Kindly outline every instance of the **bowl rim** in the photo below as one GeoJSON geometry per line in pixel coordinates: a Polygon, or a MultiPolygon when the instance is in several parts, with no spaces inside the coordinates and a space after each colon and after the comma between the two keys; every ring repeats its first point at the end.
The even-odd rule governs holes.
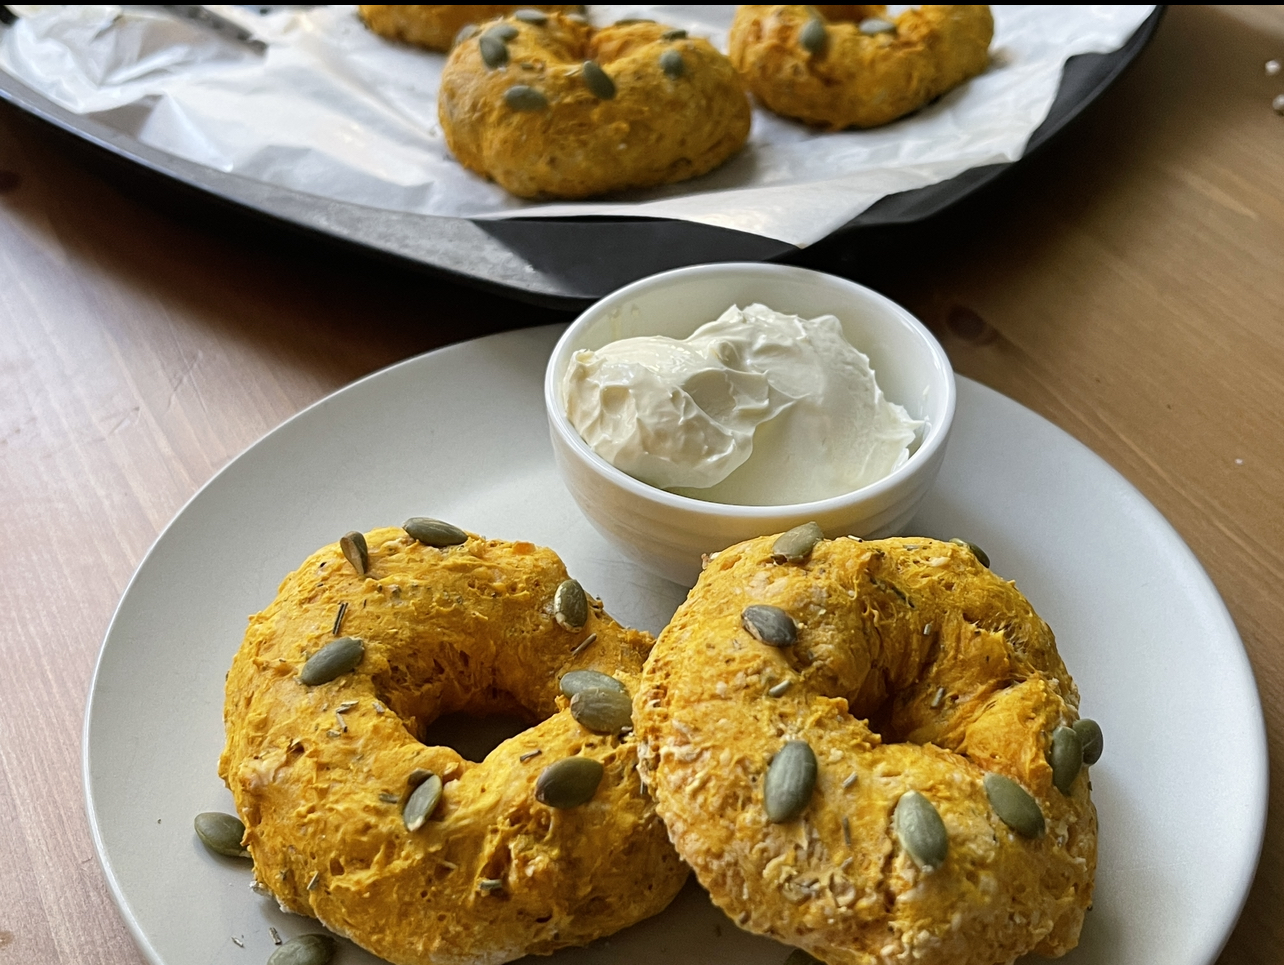
{"type": "Polygon", "coordinates": [[[598,475],[646,501],[669,510],[727,519],[771,519],[779,517],[824,517],[867,500],[875,500],[904,485],[933,464],[935,455],[946,444],[956,408],[957,392],[953,367],[942,346],[928,328],[908,309],[879,292],[840,276],[795,266],[746,262],[720,262],[681,267],[642,278],[609,294],[584,310],[570,323],[554,347],[545,370],[544,399],[550,427],[563,443],[598,475]],[[942,374],[944,400],[942,418],[930,424],[918,448],[893,472],[856,490],[819,500],[788,504],[754,505],[716,502],[670,492],[636,479],[607,461],[582,439],[563,409],[559,392],[561,360],[569,360],[569,344],[594,317],[632,298],[675,281],[723,273],[735,276],[764,275],[801,280],[821,278],[827,283],[856,290],[888,310],[887,314],[909,329],[925,347],[933,368],[942,374]]]}

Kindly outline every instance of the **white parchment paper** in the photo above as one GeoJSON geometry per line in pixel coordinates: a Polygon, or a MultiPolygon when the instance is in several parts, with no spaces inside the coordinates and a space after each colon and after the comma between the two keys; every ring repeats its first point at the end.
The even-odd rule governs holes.
{"type": "MultiPolygon", "coordinates": [[[[755,233],[802,246],[821,239],[886,195],[943,181],[975,166],[1016,160],[1052,105],[1065,61],[1074,54],[1117,50],[1153,10],[1153,6],[993,6],[996,27],[991,69],[912,116],[877,130],[821,133],[756,108],[749,144],[723,167],[696,180],[596,201],[549,204],[525,202],[460,167],[448,153],[436,117],[436,90],[444,56],[385,41],[363,28],[352,5],[279,10],[260,15],[255,8],[211,4],[210,8],[269,43],[266,54],[156,7],[88,6],[14,6],[22,17],[0,35],[0,68],[65,108],[93,118],[162,150],[200,164],[308,193],[383,209],[456,217],[619,215],[683,219],[755,233]]],[[[733,6],[592,6],[589,19],[603,25],[624,17],[647,17],[685,29],[724,50],[733,6]]]]}

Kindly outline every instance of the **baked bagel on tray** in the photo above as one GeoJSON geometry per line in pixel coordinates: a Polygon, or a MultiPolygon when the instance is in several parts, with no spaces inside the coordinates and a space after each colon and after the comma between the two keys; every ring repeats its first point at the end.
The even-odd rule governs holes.
{"type": "Polygon", "coordinates": [[[543,12],[583,13],[583,5],[358,5],[358,14],[370,31],[389,39],[402,41],[436,51],[447,52],[461,30],[470,25],[510,14],[521,9],[543,12]]]}
{"type": "Polygon", "coordinates": [[[988,5],[926,5],[909,8],[895,18],[888,17],[885,5],[742,5],[737,9],[730,34],[728,54],[747,87],[762,104],[776,113],[830,130],[880,126],[918,109],[987,68],[994,23],[988,5]]]}
{"type": "Polygon", "coordinates": [[[521,11],[517,15],[485,24],[455,45],[442,72],[438,101],[439,117],[448,146],[460,163],[520,197],[578,199],[626,189],[651,187],[692,178],[720,165],[746,142],[750,125],[750,105],[730,61],[704,40],[650,21],[625,21],[596,30],[579,17],[521,11]]]}

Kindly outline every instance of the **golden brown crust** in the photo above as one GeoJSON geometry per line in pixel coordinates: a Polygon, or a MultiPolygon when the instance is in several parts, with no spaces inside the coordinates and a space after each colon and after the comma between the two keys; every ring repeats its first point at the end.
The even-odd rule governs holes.
{"type": "Polygon", "coordinates": [[[368,28],[380,36],[413,44],[432,50],[444,52],[449,50],[456,36],[463,27],[510,14],[519,9],[531,9],[567,13],[584,11],[583,5],[358,5],[359,15],[368,28]]]}
{"type": "Polygon", "coordinates": [[[774,564],[769,537],[736,545],[714,557],[652,651],[634,702],[640,764],[675,845],[719,906],[744,927],[798,946],[835,965],[912,961],[932,965],[995,965],[1030,951],[1057,956],[1075,945],[1092,893],[1097,824],[1084,768],[1065,794],[1055,788],[1047,758],[1052,729],[1076,720],[1078,696],[1047,627],[1013,585],[992,574],[965,548],[928,539],[822,541],[803,564],[774,564]],[[816,788],[800,818],[776,824],[766,819],[762,788],[769,759],[789,740],[807,740],[820,765],[816,788]],[[907,854],[892,828],[892,813],[902,795],[915,789],[935,804],[949,834],[948,854],[940,867],[925,871],[907,854]],[[1046,834],[1034,840],[1022,837],[996,816],[981,782],[988,772],[1010,777],[1034,796],[1046,820],[1046,834]],[[799,625],[797,644],[781,649],[758,642],[741,626],[742,611],[752,603],[783,608],[799,625]],[[778,697],[765,692],[785,680],[792,684],[778,697]]]}
{"type": "Polygon", "coordinates": [[[741,5],[737,10],[729,37],[729,56],[750,91],[771,111],[831,130],[882,125],[914,111],[985,69],[994,25],[988,5],[927,5],[909,9],[894,19],[895,31],[866,35],[858,26],[864,17],[884,15],[885,7],[810,7],[799,5],[741,5]],[[818,10],[825,21],[824,44],[814,53],[805,48],[801,35],[813,17],[812,10],[818,10]]]}
{"type": "Polygon", "coordinates": [[[751,116],[747,98],[728,59],[703,40],[674,34],[669,28],[650,22],[623,23],[597,31],[573,18],[552,15],[543,26],[507,19],[501,26],[516,33],[504,44],[506,63],[488,67],[482,53],[482,37],[498,25],[483,27],[482,36],[457,45],[443,70],[438,101],[439,117],[449,148],[465,167],[491,178],[513,194],[527,198],[577,198],[680,181],[711,171],[738,150],[748,137],[751,116]],[[594,94],[585,78],[585,61],[594,61],[608,77],[615,94],[608,99],[594,94]],[[509,91],[520,87],[534,90],[535,109],[515,109],[509,91]],[[660,58],[669,57],[667,73],[660,58]]]}
{"type": "Polygon", "coordinates": [[[370,575],[362,579],[333,544],[315,553],[282,583],[276,601],[252,619],[227,680],[225,715],[227,742],[219,767],[245,823],[257,881],[288,910],[317,917],[328,927],[397,965],[496,963],[590,941],[662,910],[687,876],[639,782],[633,739],[592,734],[572,718],[556,683],[568,669],[596,669],[614,676],[632,692],[651,641],[648,634],[620,627],[592,600],[584,629],[568,632],[554,621],[551,600],[566,571],[551,550],[470,536],[465,544],[440,550],[419,544],[399,528],[369,532],[370,575]],[[441,713],[515,712],[539,723],[496,748],[481,764],[469,762],[449,747],[427,747],[415,737],[441,713]],[[536,801],[533,784],[548,764],[577,754],[603,763],[606,775],[589,803],[559,811],[536,801]],[[332,640],[339,607],[346,602],[341,633],[363,639],[365,651],[357,668],[328,683],[307,687],[297,678],[307,655],[332,640]],[[422,829],[408,832],[401,816],[412,770],[431,770],[446,782],[440,804],[422,829]],[[576,656],[571,650],[592,632],[598,638],[576,656]]]}

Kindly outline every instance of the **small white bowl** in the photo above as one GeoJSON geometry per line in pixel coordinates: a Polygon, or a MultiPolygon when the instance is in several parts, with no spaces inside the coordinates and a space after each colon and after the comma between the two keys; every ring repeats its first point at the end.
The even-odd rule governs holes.
{"type": "Polygon", "coordinates": [[[943,459],[956,404],[955,380],[948,357],[930,332],[909,311],[871,290],[848,280],[801,268],[767,264],[724,263],[675,269],[637,281],[597,302],[572,323],[555,347],[546,370],[544,395],[556,463],[573,497],[594,527],[622,552],[651,572],[687,586],[695,584],[703,555],[755,536],[779,532],[814,519],[830,538],[842,535],[876,537],[894,534],[909,521],[935,479],[943,459]],[[683,339],[734,304],[743,307],[756,302],[780,312],[812,318],[825,314],[837,315],[849,342],[868,356],[886,397],[926,423],[908,460],[889,476],[860,489],[824,500],[786,505],[752,506],[710,502],[671,493],[645,484],[611,465],[586,444],[565,414],[560,384],[571,357],[579,349],[596,349],[621,338],[654,335],[683,339]]]}

